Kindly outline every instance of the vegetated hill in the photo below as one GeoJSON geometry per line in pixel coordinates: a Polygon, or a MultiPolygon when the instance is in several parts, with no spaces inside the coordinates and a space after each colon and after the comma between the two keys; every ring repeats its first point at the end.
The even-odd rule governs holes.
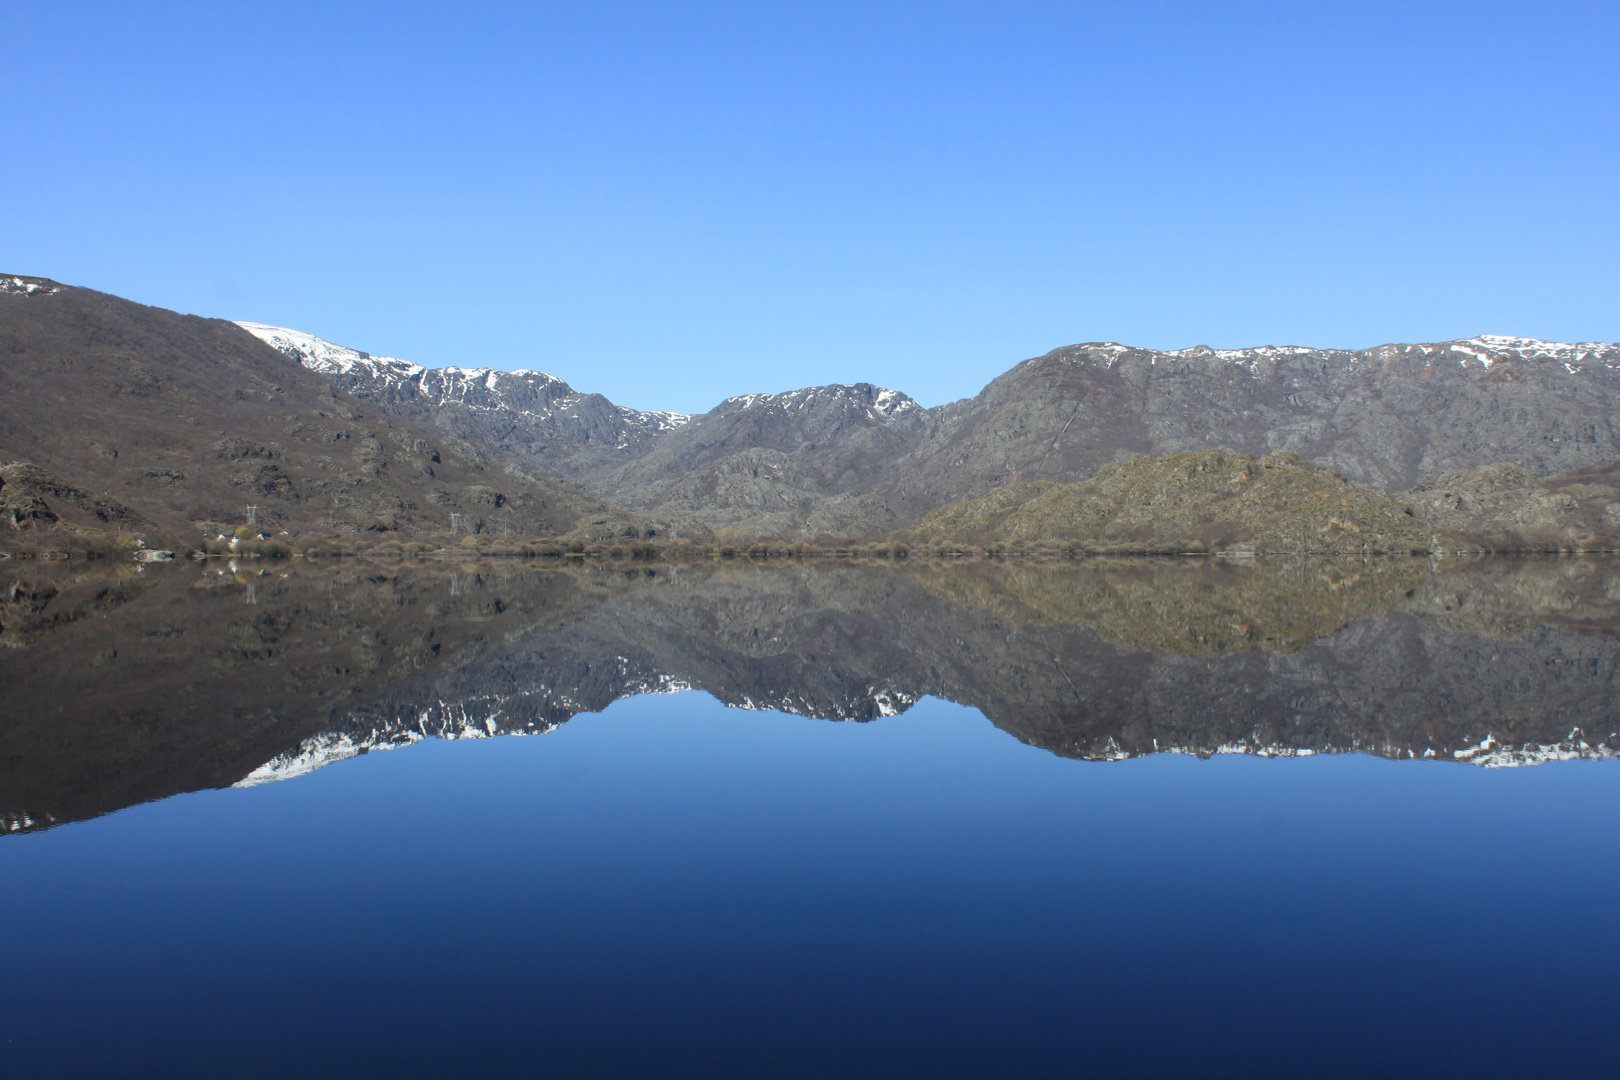
{"type": "Polygon", "coordinates": [[[1289,451],[1279,451],[1262,457],[1211,450],[1136,457],[1102,466],[1091,479],[1074,483],[1024,482],[1005,485],[980,498],[955,502],[929,514],[910,534],[917,540],[952,537],[991,543],[1056,542],[1086,550],[1183,551],[1242,550],[1265,553],[1423,552],[1433,547],[1433,530],[1403,503],[1387,493],[1365,490],[1289,451]]]}
{"type": "Polygon", "coordinates": [[[529,469],[578,480],[596,495],[703,527],[730,525],[762,535],[807,537],[819,532],[871,535],[909,525],[950,500],[980,496],[1010,481],[1079,481],[1125,455],[1220,449],[1257,455],[1288,449],[1369,489],[1400,490],[1445,472],[1513,460],[1537,476],[1620,461],[1620,434],[1612,420],[1620,400],[1620,347],[1602,343],[1564,344],[1494,336],[1431,344],[1393,344],[1358,351],[1296,347],[1154,351],[1105,342],[1070,346],[1018,364],[971,398],[924,410],[900,393],[858,385],[733,398],[699,418],[624,409],[540,373],[443,368],[441,374],[335,347],[295,332],[255,326],[255,332],[382,408],[431,421],[489,450],[522,454],[529,469]]]}
{"type": "Polygon", "coordinates": [[[155,524],[137,511],[102,494],[76,487],[26,462],[0,463],[0,525],[18,531],[64,526],[70,530],[131,531],[153,528],[155,524]]]}
{"type": "MultiPolygon", "coordinates": [[[[0,462],[29,462],[56,484],[128,507],[144,519],[140,527],[194,540],[198,531],[243,522],[245,505],[256,505],[259,525],[272,530],[444,532],[457,512],[465,529],[552,535],[572,529],[584,517],[611,518],[601,503],[570,483],[534,476],[474,444],[370,407],[228,321],[188,316],[37,278],[0,277],[0,462]]],[[[79,496],[43,497],[58,518],[79,496]]],[[[50,523],[29,511],[8,526],[25,529],[50,523]]]]}

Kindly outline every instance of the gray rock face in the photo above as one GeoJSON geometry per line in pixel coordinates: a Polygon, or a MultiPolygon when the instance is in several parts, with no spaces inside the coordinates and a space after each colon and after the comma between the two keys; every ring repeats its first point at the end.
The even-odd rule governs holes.
{"type": "Polygon", "coordinates": [[[380,361],[290,332],[244,323],[254,333],[386,409],[423,415],[463,439],[526,455],[537,469],[579,481],[600,498],[703,527],[733,525],[763,535],[806,537],[818,532],[870,535],[909,525],[948,501],[979,496],[1011,480],[1081,480],[1122,455],[1222,448],[1257,455],[1289,449],[1366,487],[1397,491],[1447,472],[1512,461],[1536,477],[1620,461],[1614,414],[1620,401],[1620,347],[1604,343],[1565,344],[1491,336],[1434,344],[1396,344],[1355,351],[1293,347],[1159,352],[1105,342],[1074,345],[1019,363],[972,398],[925,410],[903,394],[860,384],[733,398],[699,418],[624,409],[539,373],[457,369],[427,371],[399,361],[380,361]]]}

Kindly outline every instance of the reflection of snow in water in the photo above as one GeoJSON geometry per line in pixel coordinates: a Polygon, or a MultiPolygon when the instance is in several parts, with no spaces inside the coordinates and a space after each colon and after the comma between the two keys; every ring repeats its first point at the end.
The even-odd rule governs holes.
{"type": "MultiPolygon", "coordinates": [[[[247,787],[304,775],[332,763],[377,750],[387,750],[412,745],[426,738],[459,739],[545,734],[558,728],[558,723],[529,723],[508,727],[502,721],[513,698],[529,694],[492,697],[475,704],[438,702],[438,709],[421,713],[394,726],[376,727],[361,735],[345,732],[328,732],[304,740],[296,750],[275,757],[232,786],[247,787]]],[[[690,684],[663,674],[652,680],[629,687],[622,697],[644,694],[672,694],[692,690],[690,684]]],[[[577,713],[585,709],[565,696],[555,696],[550,700],[577,713]]]]}

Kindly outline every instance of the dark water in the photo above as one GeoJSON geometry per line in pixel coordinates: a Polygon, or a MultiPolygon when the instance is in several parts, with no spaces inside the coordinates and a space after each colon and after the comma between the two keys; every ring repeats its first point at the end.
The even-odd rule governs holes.
{"type": "Polygon", "coordinates": [[[1371,564],[715,567],[554,571],[512,566],[306,564],[222,574],[186,566],[118,574],[72,565],[0,572],[0,845],[0,968],[6,978],[0,1074],[23,1076],[1610,1076],[1620,988],[1620,766],[1615,761],[1620,572],[1601,562],[1430,564],[1371,564]]]}

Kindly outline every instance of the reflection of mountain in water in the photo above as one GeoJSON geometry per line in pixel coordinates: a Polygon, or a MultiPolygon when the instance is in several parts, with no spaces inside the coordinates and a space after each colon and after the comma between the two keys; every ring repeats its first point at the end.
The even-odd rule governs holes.
{"type": "Polygon", "coordinates": [[[163,567],[111,578],[37,566],[0,584],[0,644],[0,693],[7,704],[0,730],[0,809],[13,831],[80,817],[180,791],[293,776],[337,758],[426,738],[541,732],[628,695],[697,688],[732,706],[867,721],[902,711],[927,694],[973,706],[1018,739],[1066,756],[1107,759],[1157,752],[1295,754],[1354,751],[1501,765],[1613,753],[1620,743],[1614,707],[1620,572],[1599,561],[1488,562],[1434,566],[1424,560],[1211,562],[1143,560],[1045,565],[870,566],[839,564],[574,570],[301,563],[263,576],[163,567]]]}

